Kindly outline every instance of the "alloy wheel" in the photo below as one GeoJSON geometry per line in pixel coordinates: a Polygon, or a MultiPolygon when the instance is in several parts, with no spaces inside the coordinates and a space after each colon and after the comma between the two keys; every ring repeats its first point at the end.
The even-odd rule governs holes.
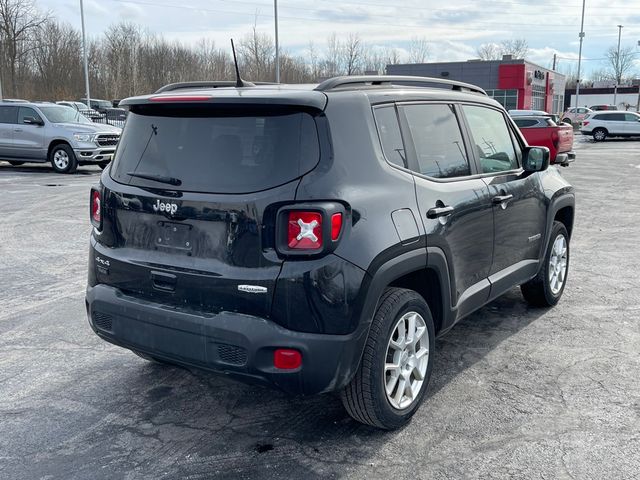
{"type": "Polygon", "coordinates": [[[555,240],[552,249],[549,261],[549,270],[548,268],[549,284],[550,288],[553,295],[558,295],[562,288],[566,277],[567,267],[567,243],[564,235],[558,235],[555,240]]]}
{"type": "Polygon", "coordinates": [[[60,149],[54,153],[54,162],[57,168],[61,170],[63,170],[67,168],[69,164],[70,158],[69,160],[69,155],[64,150],[60,149]]]}
{"type": "Polygon", "coordinates": [[[411,405],[418,396],[425,380],[429,357],[429,335],[424,318],[418,313],[413,311],[405,314],[399,319],[393,330],[387,346],[384,381],[387,398],[392,407],[399,410],[405,409],[411,405]]]}

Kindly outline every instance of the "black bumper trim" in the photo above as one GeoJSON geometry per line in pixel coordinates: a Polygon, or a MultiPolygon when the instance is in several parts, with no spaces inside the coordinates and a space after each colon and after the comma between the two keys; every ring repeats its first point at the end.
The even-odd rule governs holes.
{"type": "Polygon", "coordinates": [[[368,324],[361,324],[353,333],[346,335],[313,334],[291,331],[263,318],[229,312],[214,314],[186,311],[128,296],[115,288],[100,284],[93,287],[88,287],[86,295],[87,309],[90,324],[95,333],[108,342],[181,365],[222,373],[246,382],[266,384],[293,394],[313,394],[342,389],[351,379],[358,366],[368,331],[368,324]],[[277,348],[296,348],[302,353],[303,363],[299,369],[291,371],[276,370],[273,366],[273,351],[277,348]],[[246,352],[246,361],[232,363],[220,353],[220,345],[235,347],[246,352]],[[101,329],[92,318],[97,315],[111,315],[111,330],[101,329]]]}

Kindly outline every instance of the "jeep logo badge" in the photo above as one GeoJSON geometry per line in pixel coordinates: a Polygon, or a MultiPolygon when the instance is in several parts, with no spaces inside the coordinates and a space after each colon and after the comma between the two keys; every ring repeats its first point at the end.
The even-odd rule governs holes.
{"type": "Polygon", "coordinates": [[[168,203],[161,202],[158,198],[153,206],[153,211],[167,212],[173,215],[177,212],[178,206],[177,204],[166,202],[168,203]]]}

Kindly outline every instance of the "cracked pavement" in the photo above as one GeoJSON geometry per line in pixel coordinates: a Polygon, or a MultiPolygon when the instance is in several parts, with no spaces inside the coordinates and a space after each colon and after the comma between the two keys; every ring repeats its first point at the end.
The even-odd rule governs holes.
{"type": "Polygon", "coordinates": [[[88,209],[89,185],[97,181],[100,170],[84,166],[73,176],[56,175],[46,166],[12,167],[0,161],[0,479],[70,479],[347,478],[519,478],[640,479],[640,294],[639,215],[640,141],[608,141],[600,145],[576,136],[577,162],[561,172],[577,187],[577,211],[568,284],[559,306],[550,310],[528,308],[516,289],[469,317],[436,343],[434,370],[427,400],[409,425],[398,432],[382,432],[357,424],[347,416],[335,394],[296,399],[261,387],[249,386],[205,373],[149,363],[96,337],[87,324],[83,303],[89,230],[88,209]]]}

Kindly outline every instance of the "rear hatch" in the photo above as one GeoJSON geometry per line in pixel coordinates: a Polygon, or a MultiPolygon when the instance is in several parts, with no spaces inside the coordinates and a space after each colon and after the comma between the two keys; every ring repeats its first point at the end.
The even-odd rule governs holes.
{"type": "Polygon", "coordinates": [[[132,105],[109,175],[103,175],[103,224],[96,250],[107,258],[108,266],[97,264],[98,282],[114,286],[129,295],[184,309],[215,313],[224,310],[269,317],[274,286],[283,263],[274,250],[276,210],[283,204],[294,200],[299,179],[318,164],[320,154],[315,115],[321,112],[307,106],[268,104],[196,103],[167,102],[132,105]]]}

